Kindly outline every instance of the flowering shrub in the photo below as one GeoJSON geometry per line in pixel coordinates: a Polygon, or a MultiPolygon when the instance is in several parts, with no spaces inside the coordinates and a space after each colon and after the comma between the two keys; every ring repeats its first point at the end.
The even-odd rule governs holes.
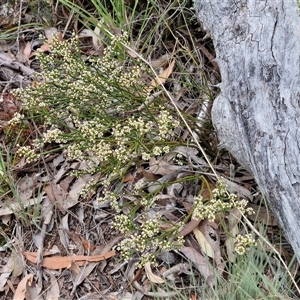
{"type": "Polygon", "coordinates": [[[206,202],[201,195],[194,198],[195,204],[195,208],[193,212],[192,218],[197,220],[198,219],[207,219],[212,222],[215,220],[217,213],[226,211],[230,211],[231,209],[236,208],[243,213],[247,213],[251,214],[254,213],[252,208],[246,208],[248,202],[244,199],[239,199],[236,195],[232,193],[228,193],[227,188],[224,182],[221,177],[217,183],[217,187],[212,190],[212,198],[206,202]]]}
{"type": "MultiPolygon", "coordinates": [[[[118,247],[126,261],[136,252],[140,257],[140,266],[155,259],[155,254],[161,250],[179,249],[185,240],[178,234],[185,222],[178,222],[167,226],[161,215],[157,213],[147,214],[155,207],[157,200],[156,196],[151,194],[145,195],[142,187],[135,186],[132,197],[136,197],[138,203],[131,203],[130,215],[125,215],[119,201],[121,196],[118,190],[111,189],[110,185],[116,177],[111,175],[123,176],[132,165],[147,161],[151,158],[170,152],[177,144],[173,130],[179,126],[179,121],[170,108],[166,109],[163,99],[158,98],[150,102],[151,95],[147,91],[147,84],[143,78],[150,72],[147,66],[140,60],[129,56],[124,45],[129,37],[125,34],[113,37],[105,49],[103,57],[84,57],[80,50],[78,39],[74,37],[67,41],[61,41],[54,37],[48,56],[41,52],[36,55],[41,62],[42,72],[37,77],[37,82],[29,88],[16,90],[15,94],[22,102],[23,114],[16,114],[12,121],[13,125],[27,118],[35,119],[43,130],[41,136],[28,145],[20,145],[17,154],[26,158],[29,163],[48,153],[45,149],[63,150],[69,159],[86,162],[86,169],[80,172],[92,173],[101,172],[102,194],[96,199],[99,204],[108,202],[116,213],[115,220],[112,225],[126,236],[118,247]]],[[[235,207],[245,212],[246,202],[227,192],[225,184],[220,180],[211,200],[204,202],[201,196],[195,197],[194,208],[192,218],[214,220],[218,212],[230,210],[235,207]]],[[[90,181],[81,191],[81,196],[85,197],[99,182],[90,181]]],[[[237,246],[239,253],[247,241],[240,240],[237,246]]],[[[189,215],[185,221],[189,220],[189,215]]]]}
{"type": "MultiPolygon", "coordinates": [[[[152,157],[170,151],[170,147],[165,143],[172,137],[174,129],[180,124],[162,104],[159,100],[154,103],[147,105],[150,95],[146,91],[146,84],[142,77],[150,70],[138,59],[131,59],[122,45],[127,43],[127,36],[125,32],[122,36],[113,37],[109,45],[105,48],[103,57],[84,57],[80,51],[78,39],[74,37],[67,41],[61,41],[54,37],[49,56],[41,52],[36,55],[41,62],[42,72],[37,78],[43,77],[40,81],[29,88],[16,90],[15,94],[22,102],[23,110],[42,120],[45,130],[42,137],[34,141],[33,145],[20,147],[18,151],[19,155],[27,157],[28,162],[39,158],[38,149],[47,144],[55,144],[64,149],[69,158],[88,162],[86,172],[93,173],[99,171],[99,166],[107,172],[119,172],[122,167],[132,164],[139,157],[146,160],[152,157]],[[126,112],[137,109],[143,104],[145,109],[128,116],[126,112]]],[[[16,124],[17,115],[13,120],[16,124]]]]}

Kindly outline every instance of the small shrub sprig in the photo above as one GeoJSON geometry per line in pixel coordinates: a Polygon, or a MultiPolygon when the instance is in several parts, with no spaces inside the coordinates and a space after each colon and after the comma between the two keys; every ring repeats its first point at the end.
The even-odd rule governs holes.
{"type": "MultiPolygon", "coordinates": [[[[160,156],[171,151],[177,144],[173,131],[180,125],[170,108],[166,109],[162,100],[149,101],[150,95],[146,92],[147,88],[142,75],[150,72],[147,66],[140,60],[129,56],[123,46],[128,40],[127,33],[113,37],[105,49],[103,57],[84,57],[80,50],[78,39],[74,36],[68,41],[62,41],[54,37],[49,55],[39,52],[37,56],[41,63],[42,73],[38,75],[42,80],[28,88],[15,90],[15,95],[22,101],[23,112],[13,119],[14,124],[28,118],[36,119],[44,130],[41,136],[30,145],[20,145],[17,152],[21,156],[25,157],[29,162],[39,159],[40,155],[44,155],[43,150],[46,145],[50,151],[63,149],[67,157],[85,163],[86,169],[80,172],[93,174],[99,172],[103,175],[101,184],[103,188],[102,196],[97,199],[98,203],[108,202],[116,212],[115,222],[111,225],[126,236],[118,247],[126,261],[136,253],[140,258],[140,267],[149,261],[155,262],[156,254],[162,250],[179,250],[185,240],[178,234],[185,222],[181,222],[167,226],[161,215],[147,213],[156,206],[156,198],[152,195],[144,196],[142,191],[137,190],[134,196],[140,199],[138,204],[132,203],[132,212],[129,216],[125,215],[119,202],[120,194],[111,190],[110,186],[118,174],[119,179],[136,162],[148,161],[151,157],[160,156]]],[[[220,180],[210,201],[204,202],[201,196],[195,198],[195,207],[192,218],[214,220],[217,213],[221,211],[227,211],[235,207],[245,212],[246,202],[227,192],[225,184],[220,180]]],[[[81,197],[87,194],[99,183],[91,182],[81,191],[81,197]]],[[[242,239],[237,245],[238,249],[245,245],[242,239]]]]}
{"type": "Polygon", "coordinates": [[[221,212],[229,211],[235,208],[244,213],[253,214],[254,212],[252,208],[246,208],[248,202],[244,199],[239,199],[238,196],[232,193],[229,193],[223,179],[220,178],[215,189],[212,190],[212,197],[209,201],[204,201],[203,197],[200,195],[194,198],[194,202],[195,206],[193,213],[192,218],[197,220],[202,218],[203,220],[207,219],[212,222],[216,219],[216,215],[221,212]]]}
{"type": "MultiPolygon", "coordinates": [[[[145,91],[147,87],[142,75],[150,72],[147,66],[138,58],[133,59],[126,52],[124,44],[128,44],[128,37],[126,31],[121,35],[112,37],[104,51],[103,57],[84,57],[80,50],[78,38],[74,36],[68,41],[61,41],[55,36],[48,55],[38,51],[37,57],[41,63],[42,73],[37,76],[43,80],[26,89],[19,89],[15,91],[16,97],[22,101],[23,111],[40,121],[46,129],[41,137],[31,145],[20,146],[18,154],[26,157],[29,162],[39,158],[40,149],[46,145],[52,144],[64,149],[67,156],[72,159],[88,162],[85,172],[94,173],[105,170],[107,174],[119,172],[132,164],[139,158],[146,160],[154,156],[169,152],[172,144],[171,138],[175,128],[179,126],[178,120],[164,107],[164,103],[159,99],[147,105],[150,95],[145,91]],[[140,108],[143,104],[145,108],[129,116],[125,113],[140,108]]],[[[14,122],[19,121],[14,118],[14,122]]]]}
{"type": "MultiPolygon", "coordinates": [[[[212,222],[214,221],[219,213],[225,212],[229,212],[235,208],[244,214],[254,214],[253,208],[246,208],[248,202],[244,199],[239,199],[237,195],[228,192],[224,181],[221,177],[217,183],[216,187],[212,192],[212,198],[206,202],[201,195],[194,198],[194,210],[192,216],[193,219],[201,219],[205,220],[207,219],[212,222]]],[[[239,255],[243,255],[246,251],[251,245],[256,245],[255,240],[251,234],[244,235],[246,236],[237,235],[236,240],[235,250],[239,255]]]]}
{"type": "MultiPolygon", "coordinates": [[[[188,218],[179,224],[174,225],[171,229],[165,230],[163,225],[164,221],[158,213],[151,219],[145,214],[145,221],[140,225],[134,221],[136,216],[128,216],[121,213],[121,209],[117,202],[118,196],[108,192],[105,196],[98,201],[103,201],[111,200],[111,206],[119,213],[115,216],[115,220],[112,225],[125,235],[125,239],[119,244],[118,248],[126,260],[136,254],[140,257],[140,267],[148,261],[155,263],[155,254],[162,250],[170,251],[171,250],[178,250],[183,245],[184,241],[183,237],[177,235],[188,218]]],[[[194,197],[194,209],[192,213],[192,219],[197,219],[214,221],[219,213],[229,212],[234,208],[244,213],[254,213],[251,208],[246,208],[247,201],[243,199],[239,199],[236,195],[228,192],[225,184],[222,178],[220,178],[215,189],[212,192],[212,198],[205,202],[201,196],[194,197]]],[[[250,235],[241,236],[240,234],[236,238],[236,244],[235,249],[237,253],[241,255],[245,253],[246,249],[250,246],[255,244],[254,238],[250,235]]],[[[140,205],[145,204],[144,213],[155,206],[156,201],[151,201],[150,197],[140,200],[140,205]]]]}
{"type": "Polygon", "coordinates": [[[236,237],[236,241],[235,250],[239,255],[243,255],[249,247],[253,245],[256,246],[257,244],[252,234],[246,234],[245,236],[239,235],[236,237]]]}
{"type": "MultiPolygon", "coordinates": [[[[143,224],[138,225],[129,220],[122,212],[119,203],[119,195],[109,190],[109,186],[116,177],[112,174],[123,175],[129,167],[138,162],[146,161],[155,156],[159,156],[169,152],[175,144],[174,129],[179,126],[179,121],[171,112],[170,108],[166,109],[163,101],[158,98],[150,102],[151,95],[147,91],[148,87],[144,80],[142,75],[150,72],[148,68],[141,60],[132,58],[126,54],[124,44],[128,44],[128,37],[125,31],[122,35],[113,37],[105,48],[103,57],[84,57],[80,50],[78,39],[74,36],[68,41],[61,41],[55,36],[48,55],[38,52],[37,57],[41,63],[42,72],[38,75],[37,83],[26,89],[19,89],[15,91],[16,97],[22,101],[23,115],[19,115],[14,118],[14,123],[30,118],[35,119],[45,129],[40,138],[33,141],[32,145],[25,145],[19,146],[17,153],[29,162],[39,159],[40,155],[45,155],[42,150],[45,146],[59,150],[63,149],[67,157],[82,162],[86,162],[86,168],[83,172],[92,174],[98,172],[102,172],[103,197],[99,198],[98,202],[109,202],[111,206],[117,213],[116,219],[113,226],[122,232],[127,233],[132,232],[132,236],[125,238],[119,246],[125,258],[129,258],[133,248],[141,254],[141,265],[150,260],[154,260],[154,253],[160,249],[170,249],[181,245],[183,241],[181,237],[175,237],[181,225],[177,225],[168,232],[160,228],[162,221],[158,216],[145,220],[143,224]]],[[[149,196],[141,201],[142,205],[146,210],[155,205],[156,199],[149,200],[149,196]]],[[[88,194],[97,183],[92,181],[87,184],[81,191],[81,196],[88,194]]]]}
{"type": "Polygon", "coordinates": [[[184,240],[182,236],[177,236],[184,223],[174,224],[169,230],[163,229],[164,222],[159,214],[157,214],[150,219],[145,215],[141,217],[145,220],[139,225],[137,225],[132,218],[123,214],[115,216],[115,221],[113,222],[113,226],[120,231],[125,234],[125,238],[119,243],[118,248],[121,253],[123,258],[128,261],[132,256],[138,254],[140,261],[138,265],[140,267],[144,266],[148,261],[156,265],[156,254],[163,250],[167,251],[178,250],[183,246],[184,240]]]}

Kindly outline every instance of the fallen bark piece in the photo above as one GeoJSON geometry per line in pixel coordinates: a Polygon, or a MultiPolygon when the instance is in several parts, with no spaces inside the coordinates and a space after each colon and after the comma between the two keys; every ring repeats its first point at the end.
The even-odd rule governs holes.
{"type": "MultiPolygon", "coordinates": [[[[78,266],[82,266],[87,262],[98,262],[109,258],[115,256],[115,251],[111,251],[104,254],[91,256],[78,255],[68,256],[58,256],[44,257],[48,255],[50,254],[48,252],[44,253],[43,254],[44,258],[43,259],[41,263],[41,266],[49,269],[55,270],[56,269],[68,268],[72,263],[74,263],[78,266]]],[[[36,263],[37,253],[38,252],[28,252],[26,251],[22,253],[26,259],[33,263],[36,263]]]]}

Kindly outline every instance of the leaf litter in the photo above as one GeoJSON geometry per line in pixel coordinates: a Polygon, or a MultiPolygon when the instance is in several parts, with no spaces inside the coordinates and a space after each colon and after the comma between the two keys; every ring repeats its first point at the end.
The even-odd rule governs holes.
{"type": "MultiPolygon", "coordinates": [[[[1,256],[4,266],[0,267],[0,293],[14,294],[14,299],[25,299],[26,295],[32,295],[27,299],[66,299],[76,294],[89,299],[147,299],[144,297],[174,297],[178,292],[170,292],[163,285],[167,282],[178,285],[182,278],[188,279],[197,270],[199,278],[203,278],[210,287],[215,286],[214,267],[221,275],[224,270],[224,254],[230,262],[235,262],[234,245],[235,237],[239,232],[240,215],[235,210],[227,216],[228,233],[223,240],[220,223],[190,219],[179,233],[186,238],[186,244],[180,249],[179,253],[167,252],[159,256],[161,266],[153,268],[148,262],[143,269],[137,269],[135,257],[129,263],[121,261],[115,248],[123,236],[110,227],[113,213],[108,206],[98,206],[93,202],[94,196],[102,190],[94,190],[83,200],[79,194],[89,182],[100,178],[102,174],[86,175],[76,179],[71,172],[83,169],[86,162],[78,163],[68,159],[62,154],[58,154],[44,165],[27,164],[22,161],[15,165],[15,170],[19,176],[15,187],[18,192],[18,198],[4,198],[0,205],[0,218],[4,218],[13,214],[22,216],[23,227],[34,231],[26,233],[15,255],[1,256]],[[33,218],[29,216],[35,208],[39,213],[33,218]],[[149,291],[153,284],[157,287],[156,292],[149,291]],[[82,203],[81,212],[75,209],[82,203]],[[45,290],[46,282],[51,286],[45,290]],[[126,277],[119,275],[125,272],[126,277]],[[32,224],[38,225],[33,229],[32,224]]],[[[124,198],[136,200],[130,193],[138,184],[151,193],[164,184],[168,187],[157,196],[161,214],[171,222],[177,222],[192,211],[193,196],[201,191],[201,183],[174,182],[193,174],[207,174],[207,164],[195,148],[187,146],[179,146],[170,153],[150,159],[149,164],[127,174],[123,181],[123,188],[129,192],[124,198]],[[176,160],[179,154],[188,164],[180,165],[176,160]]],[[[33,82],[27,78],[40,69],[31,67],[34,59],[33,42],[21,39],[19,51],[11,57],[1,49],[0,54],[1,65],[10,75],[2,76],[2,81],[14,77],[13,86],[25,86],[33,82]]],[[[7,128],[7,123],[20,108],[6,86],[2,91],[3,106],[0,110],[0,130],[7,128]]],[[[254,201],[252,187],[248,182],[254,182],[249,174],[245,183],[241,180],[242,176],[236,171],[235,181],[223,174],[230,189],[240,196],[254,201]]],[[[161,84],[165,84],[174,71],[175,59],[151,81],[147,91],[151,92],[161,84]]],[[[89,38],[94,55],[101,55],[101,37],[95,28],[94,33],[89,31],[85,33],[84,38],[89,38]]],[[[47,41],[40,45],[40,51],[48,52],[53,34],[58,34],[62,40],[61,32],[55,27],[50,27],[43,30],[47,41]]],[[[174,92],[182,102],[177,101],[181,107],[187,106],[186,111],[199,112],[199,105],[195,107],[186,97],[180,97],[181,91],[174,92]]],[[[161,54],[151,62],[153,67],[158,69],[171,59],[169,54],[161,54]]],[[[276,223],[264,220],[271,214],[262,209],[257,219],[273,227],[276,223]]],[[[202,44],[200,49],[219,72],[209,51],[202,44]]],[[[226,170],[230,168],[226,159],[215,166],[216,170],[226,170]]],[[[0,26],[6,28],[15,24],[15,20],[11,15],[0,26]]],[[[16,243],[21,240],[20,235],[10,235],[11,242],[16,243]]],[[[211,185],[215,178],[206,175],[211,185]]],[[[254,203],[248,204],[258,210],[258,205],[254,203]]],[[[191,299],[196,299],[195,295],[191,294],[191,299]]],[[[85,52],[90,55],[92,49],[85,52]]]]}

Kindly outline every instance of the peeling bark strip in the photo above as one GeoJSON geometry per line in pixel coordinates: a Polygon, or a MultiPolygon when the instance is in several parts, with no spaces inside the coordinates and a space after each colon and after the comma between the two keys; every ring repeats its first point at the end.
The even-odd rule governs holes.
{"type": "Polygon", "coordinates": [[[195,0],[195,7],[198,18],[212,35],[222,78],[221,93],[214,102],[212,113],[212,119],[222,146],[232,153],[240,163],[252,172],[292,247],[300,260],[300,157],[299,153],[300,141],[299,133],[300,125],[300,19],[296,0],[268,0],[264,1],[248,0],[195,0]]]}

